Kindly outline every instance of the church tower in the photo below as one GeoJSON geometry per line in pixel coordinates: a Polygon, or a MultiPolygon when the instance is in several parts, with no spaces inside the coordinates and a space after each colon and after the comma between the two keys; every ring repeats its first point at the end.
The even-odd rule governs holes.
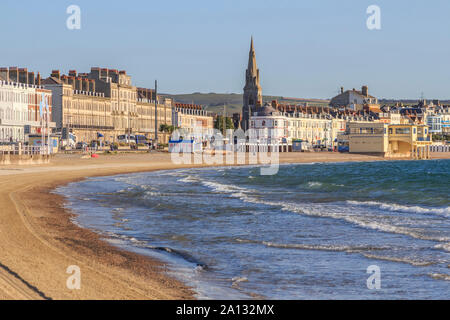
{"type": "Polygon", "coordinates": [[[255,111],[258,107],[262,105],[262,90],[260,84],[260,79],[259,70],[256,64],[255,52],[253,42],[253,38],[252,36],[251,41],[249,56],[248,67],[246,71],[246,81],[244,89],[243,99],[242,122],[242,127],[245,131],[249,129],[249,120],[251,113],[255,111]]]}

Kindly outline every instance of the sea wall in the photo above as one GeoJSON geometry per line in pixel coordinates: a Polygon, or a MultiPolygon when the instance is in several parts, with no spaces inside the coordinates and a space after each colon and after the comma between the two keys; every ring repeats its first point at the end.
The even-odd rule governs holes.
{"type": "Polygon", "coordinates": [[[4,154],[0,154],[0,165],[23,165],[38,164],[42,164],[49,163],[50,161],[51,156],[47,155],[36,154],[32,155],[26,155],[4,154]]]}

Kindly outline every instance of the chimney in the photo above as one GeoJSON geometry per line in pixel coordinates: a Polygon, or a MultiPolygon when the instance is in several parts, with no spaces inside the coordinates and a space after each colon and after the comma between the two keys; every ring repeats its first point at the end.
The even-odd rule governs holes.
{"type": "Polygon", "coordinates": [[[341,86],[340,91],[341,94],[344,93],[344,87],[341,86]]]}
{"type": "Polygon", "coordinates": [[[28,72],[28,84],[30,85],[34,85],[35,83],[35,79],[34,72],[28,72]]]}
{"type": "Polygon", "coordinates": [[[28,72],[27,68],[20,68],[19,71],[19,82],[24,84],[28,84],[28,72]]]}
{"type": "Polygon", "coordinates": [[[364,95],[366,97],[370,96],[368,94],[368,87],[366,86],[362,86],[362,95],[364,95]]]}
{"type": "Polygon", "coordinates": [[[69,70],[69,71],[68,75],[73,77],[77,77],[77,71],[75,70],[69,70]]]}
{"type": "Polygon", "coordinates": [[[5,81],[9,81],[9,72],[8,68],[3,67],[1,68],[0,69],[0,75],[5,81]]]}
{"type": "Polygon", "coordinates": [[[272,100],[272,106],[275,110],[276,108],[277,110],[278,104],[277,100],[272,100]]]}
{"type": "Polygon", "coordinates": [[[101,72],[100,74],[101,78],[105,78],[108,77],[109,70],[107,68],[103,68],[102,67],[101,72]]]}
{"type": "Polygon", "coordinates": [[[38,73],[36,77],[35,84],[35,85],[40,86],[41,84],[41,76],[39,72],[38,73]]]}
{"type": "Polygon", "coordinates": [[[91,67],[91,69],[90,76],[95,79],[99,79],[100,77],[100,68],[98,67],[91,67]]]}
{"type": "Polygon", "coordinates": [[[82,91],[88,92],[89,90],[89,80],[87,79],[82,79],[82,91]]]}
{"type": "Polygon", "coordinates": [[[73,86],[72,87],[74,90],[75,88],[75,78],[73,77],[68,77],[68,84],[73,86]]]}
{"type": "Polygon", "coordinates": [[[61,80],[66,84],[68,84],[68,79],[69,77],[64,75],[62,77],[61,75],[61,80]]]}
{"type": "Polygon", "coordinates": [[[112,82],[117,83],[119,82],[119,71],[115,69],[109,69],[109,74],[107,75],[111,78],[112,82]]]}
{"type": "Polygon", "coordinates": [[[76,78],[75,79],[75,90],[82,91],[82,79],[78,77],[76,78]]]}
{"type": "Polygon", "coordinates": [[[11,82],[19,82],[19,78],[18,69],[17,67],[10,67],[9,70],[9,77],[11,82]]]}
{"type": "Polygon", "coordinates": [[[58,78],[56,79],[60,80],[60,71],[58,70],[52,70],[51,77],[58,78]]]}
{"type": "Polygon", "coordinates": [[[89,79],[89,91],[94,92],[95,92],[95,81],[93,79],[89,79]]]}

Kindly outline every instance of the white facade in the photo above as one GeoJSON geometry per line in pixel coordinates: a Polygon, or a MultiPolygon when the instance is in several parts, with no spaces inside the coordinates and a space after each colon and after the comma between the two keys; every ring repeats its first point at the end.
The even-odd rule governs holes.
{"type": "Polygon", "coordinates": [[[441,134],[442,132],[442,116],[440,115],[432,115],[428,114],[427,117],[426,121],[429,128],[429,132],[432,133],[441,134]]]}
{"type": "Polygon", "coordinates": [[[29,126],[32,131],[41,126],[39,119],[39,104],[42,98],[43,93],[51,108],[51,93],[36,86],[12,82],[0,81],[0,143],[19,142],[25,142],[26,136],[25,127],[29,126]]]}
{"type": "Polygon", "coordinates": [[[250,116],[250,129],[249,136],[251,140],[255,140],[261,144],[277,144],[286,143],[288,139],[289,132],[288,127],[289,124],[287,118],[283,115],[265,115],[261,116],[250,116]]]}
{"type": "Polygon", "coordinates": [[[172,124],[175,128],[180,129],[193,137],[195,135],[200,135],[206,138],[210,137],[214,135],[214,119],[207,111],[198,109],[184,108],[176,107],[172,109],[172,124]]]}
{"type": "Polygon", "coordinates": [[[318,144],[331,145],[333,141],[333,123],[332,119],[311,114],[305,114],[301,113],[294,116],[296,117],[289,117],[289,129],[290,133],[289,138],[292,139],[300,139],[308,142],[312,144],[318,144]]]}
{"type": "MultiPolygon", "coordinates": [[[[339,134],[345,133],[346,129],[347,120],[343,119],[333,118],[327,115],[320,115],[300,113],[292,114],[286,114],[277,112],[271,115],[253,116],[250,119],[250,128],[254,130],[253,137],[259,140],[260,143],[271,143],[275,142],[282,143],[292,143],[293,140],[302,140],[313,144],[322,144],[328,147],[333,147],[337,145],[336,141],[339,134]]],[[[252,132],[249,136],[252,137],[252,132]]]]}

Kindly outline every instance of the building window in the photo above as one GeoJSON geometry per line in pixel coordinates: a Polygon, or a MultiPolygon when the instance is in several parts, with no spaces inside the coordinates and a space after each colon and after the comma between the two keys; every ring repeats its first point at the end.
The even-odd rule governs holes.
{"type": "Polygon", "coordinates": [[[410,134],[411,131],[410,128],[396,128],[396,134],[410,134]]]}

